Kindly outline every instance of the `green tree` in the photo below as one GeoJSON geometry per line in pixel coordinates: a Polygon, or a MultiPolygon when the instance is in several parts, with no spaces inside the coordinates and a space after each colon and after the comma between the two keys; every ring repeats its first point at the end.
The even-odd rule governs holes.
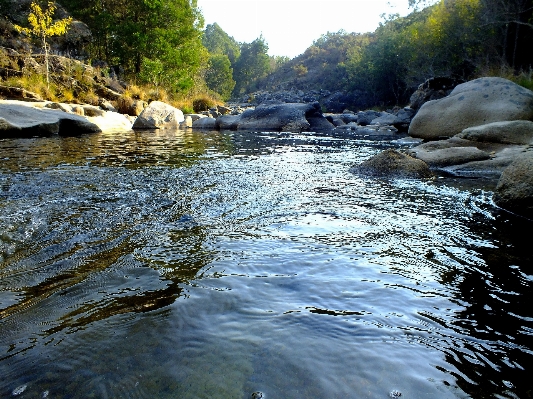
{"type": "Polygon", "coordinates": [[[234,93],[237,95],[246,90],[251,89],[253,83],[267,75],[270,70],[270,59],[267,53],[268,51],[268,46],[263,37],[261,36],[251,43],[243,43],[241,46],[241,54],[234,68],[234,78],[236,82],[234,93]]]}
{"type": "Polygon", "coordinates": [[[207,87],[219,94],[225,101],[229,99],[236,83],[233,79],[233,70],[231,67],[231,63],[227,55],[223,54],[211,54],[209,60],[205,76],[207,87]]]}
{"type": "Polygon", "coordinates": [[[191,90],[197,76],[207,61],[207,52],[201,42],[203,23],[203,18],[197,6],[196,0],[63,0],[63,4],[75,15],[88,24],[95,37],[93,52],[96,56],[104,58],[111,65],[121,65],[129,76],[139,76],[150,63],[145,60],[162,63],[164,73],[158,78],[167,82],[169,89],[177,92],[191,90]]]}
{"type": "Polygon", "coordinates": [[[30,6],[31,10],[28,17],[28,21],[31,27],[31,28],[22,27],[15,24],[14,26],[17,31],[28,35],[37,37],[41,40],[43,48],[45,52],[45,61],[47,86],[49,86],[49,64],[48,59],[49,47],[47,40],[50,36],[62,35],[66,33],[73,19],[70,17],[54,22],[52,17],[56,9],[55,5],[51,2],[48,3],[48,7],[44,12],[42,9],[37,3],[32,2],[30,6]]]}
{"type": "Polygon", "coordinates": [[[207,49],[210,54],[222,54],[227,56],[230,61],[232,66],[234,66],[240,55],[240,47],[238,42],[234,38],[230,36],[216,23],[207,25],[202,37],[203,44],[207,49]]]}

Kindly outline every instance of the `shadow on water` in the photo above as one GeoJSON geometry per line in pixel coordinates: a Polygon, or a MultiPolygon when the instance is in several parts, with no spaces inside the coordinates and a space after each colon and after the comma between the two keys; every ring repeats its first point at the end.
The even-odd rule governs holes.
{"type": "Polygon", "coordinates": [[[466,340],[459,340],[452,336],[443,350],[448,363],[454,365],[463,375],[456,375],[459,386],[475,398],[491,398],[495,397],[516,398],[533,398],[533,386],[530,378],[533,361],[533,311],[531,305],[533,301],[533,275],[531,245],[529,235],[523,233],[530,230],[532,221],[500,210],[494,210],[494,219],[489,223],[473,219],[470,226],[477,231],[483,231],[484,235],[490,238],[495,245],[472,247],[482,261],[478,266],[468,267],[461,271],[451,268],[443,277],[443,283],[450,284],[457,289],[456,301],[464,306],[464,310],[458,312],[450,326],[456,333],[470,338],[466,340]]]}

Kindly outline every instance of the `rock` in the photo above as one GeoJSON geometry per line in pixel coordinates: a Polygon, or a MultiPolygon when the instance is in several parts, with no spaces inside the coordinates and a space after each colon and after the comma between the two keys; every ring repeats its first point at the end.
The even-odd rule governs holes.
{"type": "Polygon", "coordinates": [[[43,99],[37,94],[26,90],[21,88],[6,86],[0,85],[0,97],[9,100],[16,100],[33,101],[37,102],[38,101],[43,101],[43,99]]]}
{"type": "Polygon", "coordinates": [[[102,111],[102,114],[93,116],[85,117],[88,121],[98,126],[102,132],[107,132],[124,131],[128,131],[132,129],[132,121],[125,115],[110,111],[102,111]]]}
{"type": "Polygon", "coordinates": [[[85,116],[93,117],[100,116],[104,116],[106,111],[102,110],[101,108],[89,105],[84,105],[82,106],[84,113],[85,116]]]}
{"type": "Polygon", "coordinates": [[[307,131],[314,129],[320,130],[325,129],[332,129],[333,125],[326,120],[322,114],[319,103],[310,104],[296,103],[282,103],[284,104],[265,105],[261,105],[254,109],[250,109],[241,114],[239,119],[236,123],[238,130],[282,131],[292,131],[294,132],[307,131]]]}
{"type": "Polygon", "coordinates": [[[216,108],[217,112],[221,115],[227,115],[231,113],[232,111],[232,109],[231,108],[219,105],[218,104],[216,108]]]}
{"type": "Polygon", "coordinates": [[[358,117],[356,114],[352,113],[344,113],[340,115],[340,117],[346,125],[347,124],[353,122],[357,123],[359,118],[358,117]]]}
{"type": "Polygon", "coordinates": [[[432,167],[444,167],[454,165],[462,164],[474,161],[490,160],[490,154],[475,147],[455,147],[451,148],[445,148],[427,152],[417,151],[417,158],[422,160],[432,167]]]}
{"type": "Polygon", "coordinates": [[[520,120],[529,120],[533,118],[533,92],[503,78],[486,77],[474,80],[457,86],[448,97],[425,103],[413,119],[409,128],[409,135],[429,140],[451,137],[470,127],[482,125],[494,122],[520,120]]]}
{"type": "Polygon", "coordinates": [[[69,104],[61,103],[57,103],[53,102],[45,105],[46,108],[61,110],[61,111],[71,113],[72,111],[72,106],[69,104]]]}
{"type": "Polygon", "coordinates": [[[357,122],[358,124],[363,126],[371,124],[372,121],[377,118],[381,116],[381,113],[376,111],[370,110],[366,111],[362,111],[357,114],[358,119],[357,122]]]}
{"type": "Polygon", "coordinates": [[[448,172],[456,175],[492,177],[499,178],[502,172],[514,159],[517,155],[522,153],[527,146],[477,142],[455,137],[449,139],[425,143],[407,150],[407,153],[426,162],[431,166],[437,168],[443,168],[448,172]]]}
{"type": "Polygon", "coordinates": [[[351,172],[374,176],[390,176],[408,178],[427,178],[433,176],[427,164],[420,160],[394,150],[390,149],[382,152],[356,166],[351,169],[351,172]]]}
{"type": "Polygon", "coordinates": [[[517,157],[503,172],[498,182],[493,198],[495,204],[500,207],[531,218],[533,217],[533,173],[530,172],[533,170],[533,152],[529,151],[517,157]]]}
{"type": "Polygon", "coordinates": [[[325,116],[328,121],[336,127],[345,125],[346,124],[342,118],[338,115],[334,114],[330,114],[330,115],[325,116]]]}
{"type": "Polygon", "coordinates": [[[180,123],[180,128],[191,128],[193,124],[193,120],[191,116],[189,115],[185,115],[184,118],[185,118],[183,122],[180,123]]]}
{"type": "Polygon", "coordinates": [[[223,115],[216,119],[216,128],[220,130],[237,130],[237,127],[241,117],[240,114],[238,115],[223,115]]]}
{"type": "Polygon", "coordinates": [[[99,100],[99,105],[103,110],[108,111],[114,112],[118,112],[116,108],[109,102],[105,100],[101,100],[100,102],[99,100]]]}
{"type": "Polygon", "coordinates": [[[211,130],[216,130],[216,119],[214,118],[209,117],[206,117],[198,119],[192,123],[192,127],[196,129],[211,130]]]}
{"type": "Polygon", "coordinates": [[[385,125],[368,125],[362,126],[352,122],[348,124],[336,127],[335,130],[338,131],[348,132],[353,135],[358,136],[375,136],[392,135],[397,133],[397,129],[393,126],[385,125]]]}
{"type": "Polygon", "coordinates": [[[426,80],[425,82],[418,86],[417,90],[410,96],[410,108],[416,111],[420,109],[422,105],[428,101],[440,99],[448,96],[457,85],[464,82],[464,81],[448,77],[437,77],[426,80]]]}
{"type": "Polygon", "coordinates": [[[533,144],[533,122],[522,120],[517,121],[511,121],[495,122],[479,126],[468,128],[459,133],[456,137],[478,142],[487,142],[507,144],[533,144]]]}
{"type": "Polygon", "coordinates": [[[31,104],[39,104],[43,108],[43,103],[28,103],[14,100],[10,101],[0,101],[0,137],[20,137],[49,136],[54,134],[67,135],[75,135],[87,133],[93,133],[102,131],[102,129],[96,124],[83,117],[57,110],[37,108],[31,104]]]}
{"type": "Polygon", "coordinates": [[[394,126],[399,130],[403,132],[407,132],[411,122],[415,114],[415,110],[409,107],[405,107],[405,108],[399,110],[396,115],[396,119],[394,123],[394,126]]]}
{"type": "Polygon", "coordinates": [[[473,142],[455,137],[452,139],[426,143],[413,148],[407,152],[411,155],[422,160],[432,167],[443,167],[462,164],[469,162],[485,160],[490,159],[490,154],[477,148],[473,142]]]}
{"type": "Polygon", "coordinates": [[[371,120],[370,125],[394,125],[398,120],[396,116],[396,115],[385,112],[384,111],[381,115],[376,118],[371,120]]]}
{"type": "Polygon", "coordinates": [[[192,123],[193,122],[201,118],[205,118],[207,116],[200,114],[185,114],[184,117],[186,118],[188,116],[192,119],[192,123]]]}
{"type": "Polygon", "coordinates": [[[182,111],[163,102],[157,101],[153,101],[145,108],[137,118],[133,125],[133,129],[144,129],[179,128],[179,124],[184,121],[184,116],[182,111]]]}

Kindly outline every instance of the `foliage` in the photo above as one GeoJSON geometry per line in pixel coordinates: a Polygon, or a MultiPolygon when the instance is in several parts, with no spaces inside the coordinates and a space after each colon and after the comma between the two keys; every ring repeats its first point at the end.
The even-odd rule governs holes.
{"type": "Polygon", "coordinates": [[[206,83],[208,88],[219,94],[223,100],[228,100],[236,83],[233,79],[233,71],[230,60],[226,54],[211,54],[209,60],[205,76],[206,83]]]}
{"type": "Polygon", "coordinates": [[[149,82],[164,85],[171,91],[177,93],[185,93],[193,88],[198,75],[207,61],[207,52],[201,42],[203,19],[195,0],[147,0],[137,1],[99,0],[65,0],[61,2],[75,15],[88,24],[93,33],[94,39],[92,53],[94,57],[105,60],[109,65],[120,65],[124,70],[127,77],[134,78],[139,77],[141,82],[149,82]]]}
{"type": "Polygon", "coordinates": [[[234,66],[240,56],[240,45],[234,38],[229,36],[217,23],[207,25],[202,37],[202,42],[210,54],[214,55],[214,54],[218,55],[222,54],[227,56],[230,62],[232,67],[234,66]]]}
{"type": "Polygon", "coordinates": [[[37,3],[32,2],[30,6],[31,10],[28,17],[28,21],[31,27],[31,28],[22,27],[18,25],[13,25],[18,32],[37,37],[41,40],[45,54],[46,75],[47,85],[49,85],[49,70],[48,57],[49,47],[47,43],[48,37],[65,34],[67,31],[72,21],[71,17],[53,22],[52,16],[55,12],[56,8],[53,2],[48,2],[48,8],[44,12],[42,9],[37,3]]]}
{"type": "Polygon", "coordinates": [[[234,68],[234,78],[236,84],[233,92],[237,95],[247,90],[253,90],[253,83],[267,75],[270,70],[270,59],[267,53],[268,51],[268,46],[263,37],[261,36],[250,43],[243,43],[241,46],[241,54],[234,68]]]}
{"type": "Polygon", "coordinates": [[[216,104],[211,98],[203,96],[198,98],[194,99],[192,104],[193,106],[194,111],[197,112],[207,111],[211,108],[215,106],[216,104]]]}

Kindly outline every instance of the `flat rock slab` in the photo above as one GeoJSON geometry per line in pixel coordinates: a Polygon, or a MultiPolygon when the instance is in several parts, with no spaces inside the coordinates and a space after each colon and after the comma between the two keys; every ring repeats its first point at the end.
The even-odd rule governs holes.
{"type": "Polygon", "coordinates": [[[459,133],[456,137],[478,142],[487,142],[507,144],[533,144],[533,122],[524,120],[518,120],[516,121],[509,121],[495,122],[479,126],[468,128],[459,133]]]}
{"type": "Polygon", "coordinates": [[[430,151],[424,151],[422,150],[416,151],[416,158],[422,160],[432,167],[444,167],[452,165],[456,165],[474,161],[480,161],[490,159],[490,154],[475,147],[453,147],[451,148],[446,148],[430,151]]]}
{"type": "Polygon", "coordinates": [[[29,103],[17,101],[0,101],[0,137],[21,137],[48,136],[56,134],[63,135],[77,135],[81,134],[101,132],[102,130],[98,125],[81,116],[64,112],[60,110],[44,109],[38,108],[44,104],[36,103],[29,103]]]}
{"type": "Polygon", "coordinates": [[[468,128],[495,122],[519,120],[533,120],[533,92],[503,78],[487,77],[473,80],[457,86],[447,97],[425,103],[413,119],[409,129],[409,135],[427,140],[435,140],[453,136],[468,128]]]}

